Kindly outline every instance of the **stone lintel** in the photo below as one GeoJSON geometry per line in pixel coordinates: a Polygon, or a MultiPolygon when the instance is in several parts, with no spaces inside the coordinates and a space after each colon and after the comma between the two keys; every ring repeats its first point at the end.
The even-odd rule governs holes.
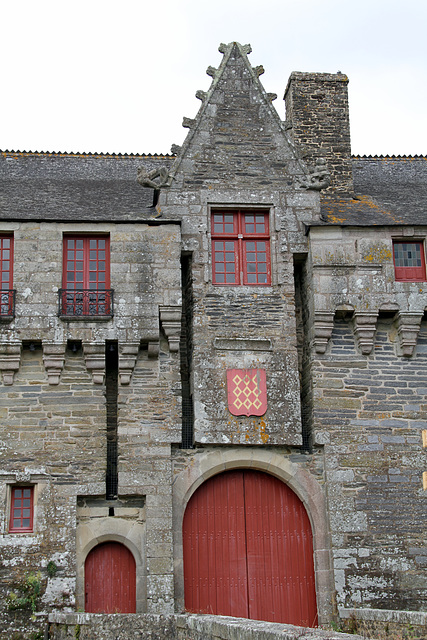
{"type": "Polygon", "coordinates": [[[160,306],[159,308],[161,324],[168,340],[169,346],[171,352],[177,352],[179,349],[179,345],[181,330],[181,306],[160,306]]]}
{"type": "Polygon", "coordinates": [[[372,351],[374,343],[374,339],[376,330],[376,326],[378,315],[378,311],[354,311],[353,324],[355,339],[359,348],[363,355],[369,355],[372,351]]]}
{"type": "Polygon", "coordinates": [[[94,384],[103,384],[105,376],[105,343],[91,343],[83,342],[83,349],[87,368],[92,374],[94,384]]]}
{"type": "Polygon", "coordinates": [[[135,367],[140,346],[139,341],[135,343],[129,343],[119,344],[119,376],[120,384],[125,385],[130,384],[131,377],[135,367]]]}
{"type": "Polygon", "coordinates": [[[327,311],[315,311],[314,328],[314,344],[316,352],[323,355],[326,351],[327,346],[332,334],[334,323],[334,313],[327,311]]]}
{"type": "Polygon", "coordinates": [[[0,368],[4,385],[13,385],[14,373],[19,370],[22,347],[21,343],[16,342],[14,343],[4,343],[0,345],[0,368]]]}
{"type": "Polygon", "coordinates": [[[43,349],[43,358],[44,364],[48,378],[49,385],[55,385],[59,384],[60,376],[64,366],[65,358],[66,343],[51,343],[43,341],[42,345],[43,349]]]}
{"type": "Polygon", "coordinates": [[[423,316],[423,312],[399,312],[397,316],[398,332],[399,342],[402,355],[406,357],[412,357],[416,345],[421,323],[423,316]]]}

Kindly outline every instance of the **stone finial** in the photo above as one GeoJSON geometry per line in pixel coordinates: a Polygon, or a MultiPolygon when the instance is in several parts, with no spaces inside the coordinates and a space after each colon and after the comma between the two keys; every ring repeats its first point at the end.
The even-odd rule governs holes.
{"type": "Polygon", "coordinates": [[[206,74],[212,77],[213,78],[215,78],[216,75],[218,70],[215,68],[211,66],[209,66],[206,71],[206,74]]]}
{"type": "Polygon", "coordinates": [[[423,313],[417,312],[399,312],[397,317],[398,329],[398,336],[402,355],[406,357],[410,357],[413,355],[417,340],[423,316],[423,313]]]}
{"type": "Polygon", "coordinates": [[[267,93],[267,96],[271,102],[272,102],[278,98],[276,97],[278,97],[276,93],[267,93]]]}
{"type": "Polygon", "coordinates": [[[65,343],[52,343],[42,342],[43,352],[43,358],[44,364],[48,378],[49,385],[58,385],[60,380],[60,376],[64,366],[66,345],[65,343]]]}
{"type": "Polygon", "coordinates": [[[227,44],[223,43],[221,43],[218,48],[218,51],[223,54],[225,54],[227,50],[227,44]]]}
{"type": "Polygon", "coordinates": [[[181,332],[181,306],[160,306],[159,311],[161,324],[168,340],[169,346],[171,352],[177,352],[179,349],[179,344],[181,332]]]}
{"type": "Polygon", "coordinates": [[[363,355],[369,355],[372,351],[374,343],[374,338],[376,330],[376,324],[378,316],[378,311],[366,311],[368,312],[355,311],[353,316],[354,328],[354,334],[358,345],[363,355]]]}
{"type": "Polygon", "coordinates": [[[179,155],[181,151],[182,147],[181,146],[176,144],[172,144],[171,147],[171,153],[174,155],[179,155]]]}
{"type": "Polygon", "coordinates": [[[83,343],[83,348],[85,359],[87,369],[91,372],[94,384],[103,384],[105,375],[105,343],[83,343]]]}
{"type": "Polygon", "coordinates": [[[253,67],[253,70],[256,76],[258,77],[264,74],[265,70],[263,66],[261,65],[257,65],[259,66],[253,67]]]}
{"type": "Polygon", "coordinates": [[[195,124],[195,119],[187,118],[189,117],[184,117],[182,122],[182,126],[185,128],[187,128],[191,129],[195,124]]]}
{"type": "Polygon", "coordinates": [[[195,95],[197,99],[201,100],[201,101],[205,100],[207,96],[207,92],[206,92],[202,90],[197,90],[195,95]]]}
{"type": "Polygon", "coordinates": [[[165,167],[158,168],[148,172],[143,167],[139,167],[138,172],[137,181],[141,186],[158,190],[164,187],[170,186],[170,177],[167,168],[165,167]],[[158,178],[157,182],[154,180],[158,178]]]}
{"type": "Polygon", "coordinates": [[[246,44],[241,46],[242,50],[246,55],[248,55],[252,52],[252,48],[250,44],[246,44]]]}
{"type": "Polygon", "coordinates": [[[119,361],[118,365],[119,369],[119,376],[120,384],[125,385],[130,384],[131,377],[135,367],[140,345],[139,343],[131,343],[119,344],[119,361]]]}
{"type": "Polygon", "coordinates": [[[13,385],[14,373],[19,370],[22,346],[21,343],[5,343],[0,345],[0,368],[4,385],[13,385]]]}
{"type": "Polygon", "coordinates": [[[326,352],[327,346],[332,334],[334,323],[334,313],[327,311],[319,311],[315,312],[314,327],[314,345],[317,353],[322,354],[326,352]]]}
{"type": "Polygon", "coordinates": [[[311,170],[306,180],[300,184],[301,186],[306,189],[319,191],[328,187],[331,183],[331,177],[326,164],[326,160],[323,158],[318,158],[316,161],[315,167],[311,170]]]}

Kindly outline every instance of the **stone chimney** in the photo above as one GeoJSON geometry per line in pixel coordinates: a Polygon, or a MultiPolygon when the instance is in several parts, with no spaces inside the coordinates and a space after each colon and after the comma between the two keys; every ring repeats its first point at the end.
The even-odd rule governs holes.
{"type": "Polygon", "coordinates": [[[331,185],[324,191],[329,192],[353,193],[348,96],[347,86],[349,81],[345,74],[309,73],[293,72],[289,78],[284,97],[286,108],[286,120],[289,127],[288,133],[299,149],[302,157],[313,168],[317,158],[325,158],[331,176],[331,185]]]}

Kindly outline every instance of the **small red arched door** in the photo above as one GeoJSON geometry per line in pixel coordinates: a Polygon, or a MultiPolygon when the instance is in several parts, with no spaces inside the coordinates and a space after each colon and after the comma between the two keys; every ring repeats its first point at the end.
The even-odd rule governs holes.
{"type": "Polygon", "coordinates": [[[85,564],[85,611],[95,613],[136,613],[136,569],[133,554],[123,545],[116,542],[106,542],[97,546],[88,554],[85,564]]]}
{"type": "Polygon", "coordinates": [[[261,472],[249,470],[236,470],[217,475],[205,482],[193,495],[187,506],[183,523],[184,576],[185,604],[187,611],[240,617],[312,627],[317,626],[317,611],[314,574],[312,530],[304,505],[292,490],[277,478],[261,472]]]}

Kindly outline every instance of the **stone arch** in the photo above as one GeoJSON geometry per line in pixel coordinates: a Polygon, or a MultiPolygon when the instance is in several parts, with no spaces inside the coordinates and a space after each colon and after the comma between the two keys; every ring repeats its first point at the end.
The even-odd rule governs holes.
{"type": "Polygon", "coordinates": [[[77,566],[76,581],[76,606],[84,610],[84,571],[86,558],[92,549],[103,542],[119,542],[129,549],[135,559],[136,569],[136,613],[145,613],[147,607],[146,588],[145,533],[144,525],[118,518],[106,517],[92,518],[78,524],[76,536],[76,561],[77,566]]]}
{"type": "Polygon", "coordinates": [[[188,466],[175,477],[173,489],[175,588],[177,610],[184,610],[182,522],[187,503],[192,495],[205,480],[223,471],[240,468],[252,469],[266,472],[278,478],[290,487],[303,502],[312,525],[317,600],[320,625],[331,621],[333,612],[332,598],[333,588],[333,577],[331,557],[331,548],[325,495],[319,483],[309,472],[289,460],[286,456],[273,450],[257,449],[230,449],[208,449],[195,453],[188,466]]]}

